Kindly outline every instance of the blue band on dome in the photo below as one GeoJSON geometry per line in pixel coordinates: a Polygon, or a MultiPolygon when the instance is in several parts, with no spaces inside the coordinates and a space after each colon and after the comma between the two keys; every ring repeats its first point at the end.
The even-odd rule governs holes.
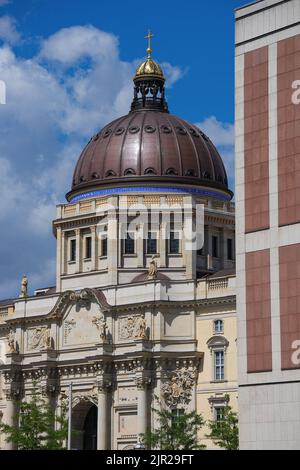
{"type": "Polygon", "coordinates": [[[74,203],[80,200],[100,196],[104,196],[111,195],[122,194],[130,192],[169,192],[194,194],[204,196],[213,197],[225,201],[230,201],[232,196],[209,189],[186,188],[176,187],[159,187],[145,186],[147,187],[133,186],[135,187],[111,188],[105,189],[92,191],[84,193],[78,195],[73,197],[70,201],[70,203],[74,203]]]}

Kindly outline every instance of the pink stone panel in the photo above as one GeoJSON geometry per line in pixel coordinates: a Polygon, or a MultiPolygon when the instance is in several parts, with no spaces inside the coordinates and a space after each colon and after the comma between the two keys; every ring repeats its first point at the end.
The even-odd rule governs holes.
{"type": "Polygon", "coordinates": [[[247,369],[249,373],[269,371],[272,370],[272,351],[271,328],[270,280],[270,250],[255,251],[257,252],[246,253],[246,316],[247,338],[247,369]]]}
{"type": "Polygon", "coordinates": [[[269,165],[268,161],[269,149],[268,112],[268,48],[264,47],[245,54],[244,85],[244,147],[245,169],[245,231],[248,232],[265,229],[269,227],[269,165]]]}
{"type": "Polygon", "coordinates": [[[279,247],[280,293],[280,317],[281,339],[281,365],[282,369],[289,369],[300,368],[300,348],[295,345],[298,340],[300,345],[300,244],[279,247]],[[297,362],[297,348],[299,352],[298,359],[299,365],[297,362]]]}
{"type": "Polygon", "coordinates": [[[300,79],[300,34],[285,40],[278,42],[277,70],[278,74],[277,80],[278,94],[277,104],[278,108],[278,192],[279,218],[279,225],[285,225],[300,222],[300,104],[294,104],[292,100],[292,96],[295,91],[292,87],[293,82],[300,79]]]}

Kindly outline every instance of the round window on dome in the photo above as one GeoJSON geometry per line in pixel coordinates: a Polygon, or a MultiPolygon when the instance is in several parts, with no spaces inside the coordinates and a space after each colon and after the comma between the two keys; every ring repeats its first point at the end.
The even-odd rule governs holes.
{"type": "Polygon", "coordinates": [[[105,177],[112,177],[116,176],[116,174],[113,170],[109,170],[105,173],[105,177]]]}
{"type": "Polygon", "coordinates": [[[109,136],[111,134],[112,130],[110,129],[108,129],[104,132],[103,137],[105,138],[109,136]]]}
{"type": "Polygon", "coordinates": [[[168,134],[172,132],[172,131],[171,127],[166,125],[162,125],[161,128],[162,132],[168,134]]]}
{"type": "Polygon", "coordinates": [[[177,129],[177,133],[182,135],[186,135],[187,133],[186,129],[184,127],[178,126],[175,128],[177,129]]]}
{"type": "Polygon", "coordinates": [[[139,126],[132,126],[129,128],[129,132],[132,134],[136,134],[135,133],[139,132],[140,129],[139,126]]]}
{"type": "Polygon", "coordinates": [[[150,133],[151,133],[155,132],[156,128],[155,127],[150,125],[146,125],[144,128],[145,132],[150,133]]]}
{"type": "Polygon", "coordinates": [[[120,135],[124,133],[125,129],[122,127],[118,127],[115,132],[116,135],[120,135]]]}
{"type": "Polygon", "coordinates": [[[130,168],[126,169],[124,172],[124,176],[133,175],[137,174],[136,173],[134,169],[130,168]]]}

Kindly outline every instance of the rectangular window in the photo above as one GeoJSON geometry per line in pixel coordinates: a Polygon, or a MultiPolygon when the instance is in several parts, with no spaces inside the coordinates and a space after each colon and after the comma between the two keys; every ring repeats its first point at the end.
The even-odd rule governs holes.
{"type": "Polygon", "coordinates": [[[215,407],[215,419],[217,422],[221,422],[223,420],[224,414],[224,408],[222,407],[215,407]]]}
{"type": "Polygon", "coordinates": [[[179,232],[172,231],[170,232],[169,247],[169,253],[172,254],[179,254],[180,250],[179,239],[179,232]]]}
{"type": "Polygon", "coordinates": [[[106,257],[107,257],[107,249],[108,245],[107,241],[107,237],[105,235],[105,237],[101,239],[101,256],[106,257]]]}
{"type": "Polygon", "coordinates": [[[180,417],[181,416],[184,414],[184,409],[172,409],[172,427],[174,427],[178,425],[180,417]]]}
{"type": "Polygon", "coordinates": [[[217,333],[222,333],[223,331],[223,321],[221,320],[215,320],[214,323],[214,332],[217,333]]]}
{"type": "Polygon", "coordinates": [[[134,236],[136,235],[132,232],[128,232],[125,240],[124,241],[124,254],[135,254],[135,241],[134,236]]]}
{"type": "Polygon", "coordinates": [[[92,254],[92,241],[91,237],[86,237],[85,240],[85,258],[91,258],[92,254]]]}
{"type": "Polygon", "coordinates": [[[75,261],[76,259],[76,239],[71,239],[70,242],[70,247],[69,260],[71,261],[75,261]]]}
{"type": "Polygon", "coordinates": [[[215,351],[214,354],[214,370],[215,380],[224,380],[224,351],[215,351]]]}
{"type": "Polygon", "coordinates": [[[233,260],[233,240],[231,239],[227,239],[227,259],[229,260],[233,260]]]}
{"type": "Polygon", "coordinates": [[[157,234],[154,232],[150,232],[148,233],[147,244],[147,254],[156,254],[157,252],[157,234]]]}
{"type": "Polygon", "coordinates": [[[218,257],[218,237],[216,236],[212,236],[212,256],[214,257],[218,257]]]}

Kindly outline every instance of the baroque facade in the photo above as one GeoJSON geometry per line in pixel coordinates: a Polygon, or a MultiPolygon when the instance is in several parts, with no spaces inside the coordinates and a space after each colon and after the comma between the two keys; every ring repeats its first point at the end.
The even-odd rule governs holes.
{"type": "MultiPolygon", "coordinates": [[[[37,290],[33,296],[28,295],[28,280],[23,277],[20,298],[0,302],[0,419],[8,423],[14,423],[18,400],[29,397],[35,382],[57,413],[72,381],[72,428],[78,431],[72,442],[72,447],[78,449],[131,449],[137,443],[139,434],[155,427],[155,417],[150,407],[167,407],[177,414],[183,409],[196,410],[206,419],[219,419],[228,396],[233,409],[237,409],[234,210],[223,162],[211,140],[195,126],[169,113],[164,90],[165,78],[159,65],[152,60],[149,46],[147,60],[138,67],[134,80],[134,97],[129,114],[114,121],[93,136],[81,154],[75,169],[71,190],[67,195],[67,203],[58,206],[53,228],[57,243],[57,271],[55,287],[37,290]],[[189,235],[196,226],[199,213],[203,224],[203,247],[191,244],[189,235]]],[[[204,427],[199,437],[209,448],[214,445],[205,438],[204,427]]],[[[12,448],[1,435],[0,448],[12,448]]]]}

